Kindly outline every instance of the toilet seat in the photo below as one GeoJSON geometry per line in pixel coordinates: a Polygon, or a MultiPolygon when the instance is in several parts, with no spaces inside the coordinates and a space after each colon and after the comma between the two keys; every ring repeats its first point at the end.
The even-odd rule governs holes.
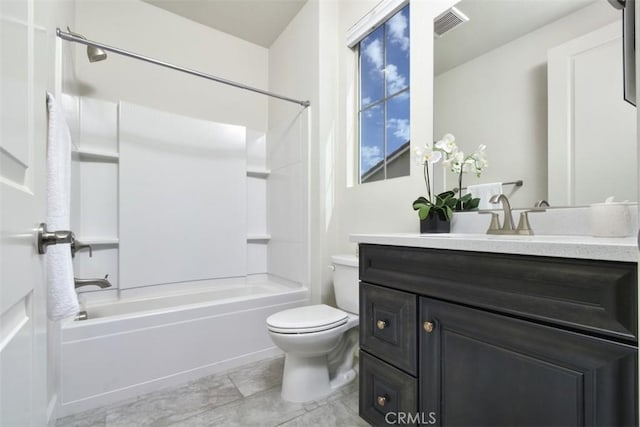
{"type": "Polygon", "coordinates": [[[324,331],[339,327],[347,323],[348,318],[348,314],[341,310],[322,304],[314,305],[285,310],[272,315],[268,317],[266,322],[268,328],[271,332],[287,334],[304,334],[324,331]]]}

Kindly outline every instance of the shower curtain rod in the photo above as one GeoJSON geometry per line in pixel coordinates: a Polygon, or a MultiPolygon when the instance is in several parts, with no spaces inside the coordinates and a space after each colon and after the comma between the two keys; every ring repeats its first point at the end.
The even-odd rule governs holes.
{"type": "Polygon", "coordinates": [[[277,98],[286,101],[298,104],[306,108],[310,106],[310,101],[303,101],[276,94],[260,89],[252,87],[195,70],[179,66],[142,55],[79,37],[73,34],[63,31],[58,27],[55,34],[60,38],[64,40],[97,47],[106,51],[141,60],[150,63],[210,80],[268,96],[277,98]]]}

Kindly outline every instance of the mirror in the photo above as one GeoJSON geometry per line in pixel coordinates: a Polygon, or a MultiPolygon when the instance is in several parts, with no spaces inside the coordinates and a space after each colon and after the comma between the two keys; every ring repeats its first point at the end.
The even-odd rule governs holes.
{"type": "MultiPolygon", "coordinates": [[[[637,201],[636,159],[636,109],[623,100],[622,15],[605,0],[463,0],[454,6],[470,19],[434,40],[434,142],[447,133],[455,135],[458,146],[466,153],[471,153],[481,144],[485,144],[489,166],[479,178],[472,174],[464,174],[463,186],[486,183],[523,181],[523,186],[503,185],[503,192],[509,196],[514,206],[531,207],[537,200],[546,199],[553,206],[582,205],[603,201],[609,195],[618,200],[637,201]]],[[[457,187],[457,176],[442,169],[439,186],[443,190],[457,187]]]]}

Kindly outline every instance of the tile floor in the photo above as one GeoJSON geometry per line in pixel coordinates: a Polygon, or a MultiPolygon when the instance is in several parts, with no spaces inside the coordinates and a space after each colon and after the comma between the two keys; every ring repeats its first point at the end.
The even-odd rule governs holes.
{"type": "Polygon", "coordinates": [[[176,387],[163,389],[123,402],[99,408],[57,420],[56,427],[106,427],[171,426],[190,427],[213,426],[284,426],[288,427],[301,426],[369,426],[366,422],[358,417],[358,389],[356,380],[325,399],[302,404],[286,402],[279,396],[284,357],[278,357],[261,361],[207,377],[176,387]]]}

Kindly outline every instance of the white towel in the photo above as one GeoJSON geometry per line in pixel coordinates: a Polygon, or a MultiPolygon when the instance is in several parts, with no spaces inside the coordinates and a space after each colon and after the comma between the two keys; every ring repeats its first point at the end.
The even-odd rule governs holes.
{"type": "Polygon", "coordinates": [[[497,206],[489,202],[489,199],[494,195],[498,194],[502,194],[502,183],[496,182],[497,183],[492,183],[473,185],[469,185],[467,188],[467,192],[472,194],[472,198],[480,198],[478,209],[491,209],[497,206]]]}
{"type": "MultiPolygon", "coordinates": [[[[69,129],[61,109],[52,94],[47,93],[47,103],[49,115],[47,161],[47,227],[49,231],[64,230],[70,230],[70,184],[71,162],[71,138],[69,129]]],[[[78,299],[75,290],[73,268],[69,243],[49,246],[46,253],[48,298],[47,303],[48,317],[52,320],[60,320],[76,314],[79,309],[78,299]]]]}

